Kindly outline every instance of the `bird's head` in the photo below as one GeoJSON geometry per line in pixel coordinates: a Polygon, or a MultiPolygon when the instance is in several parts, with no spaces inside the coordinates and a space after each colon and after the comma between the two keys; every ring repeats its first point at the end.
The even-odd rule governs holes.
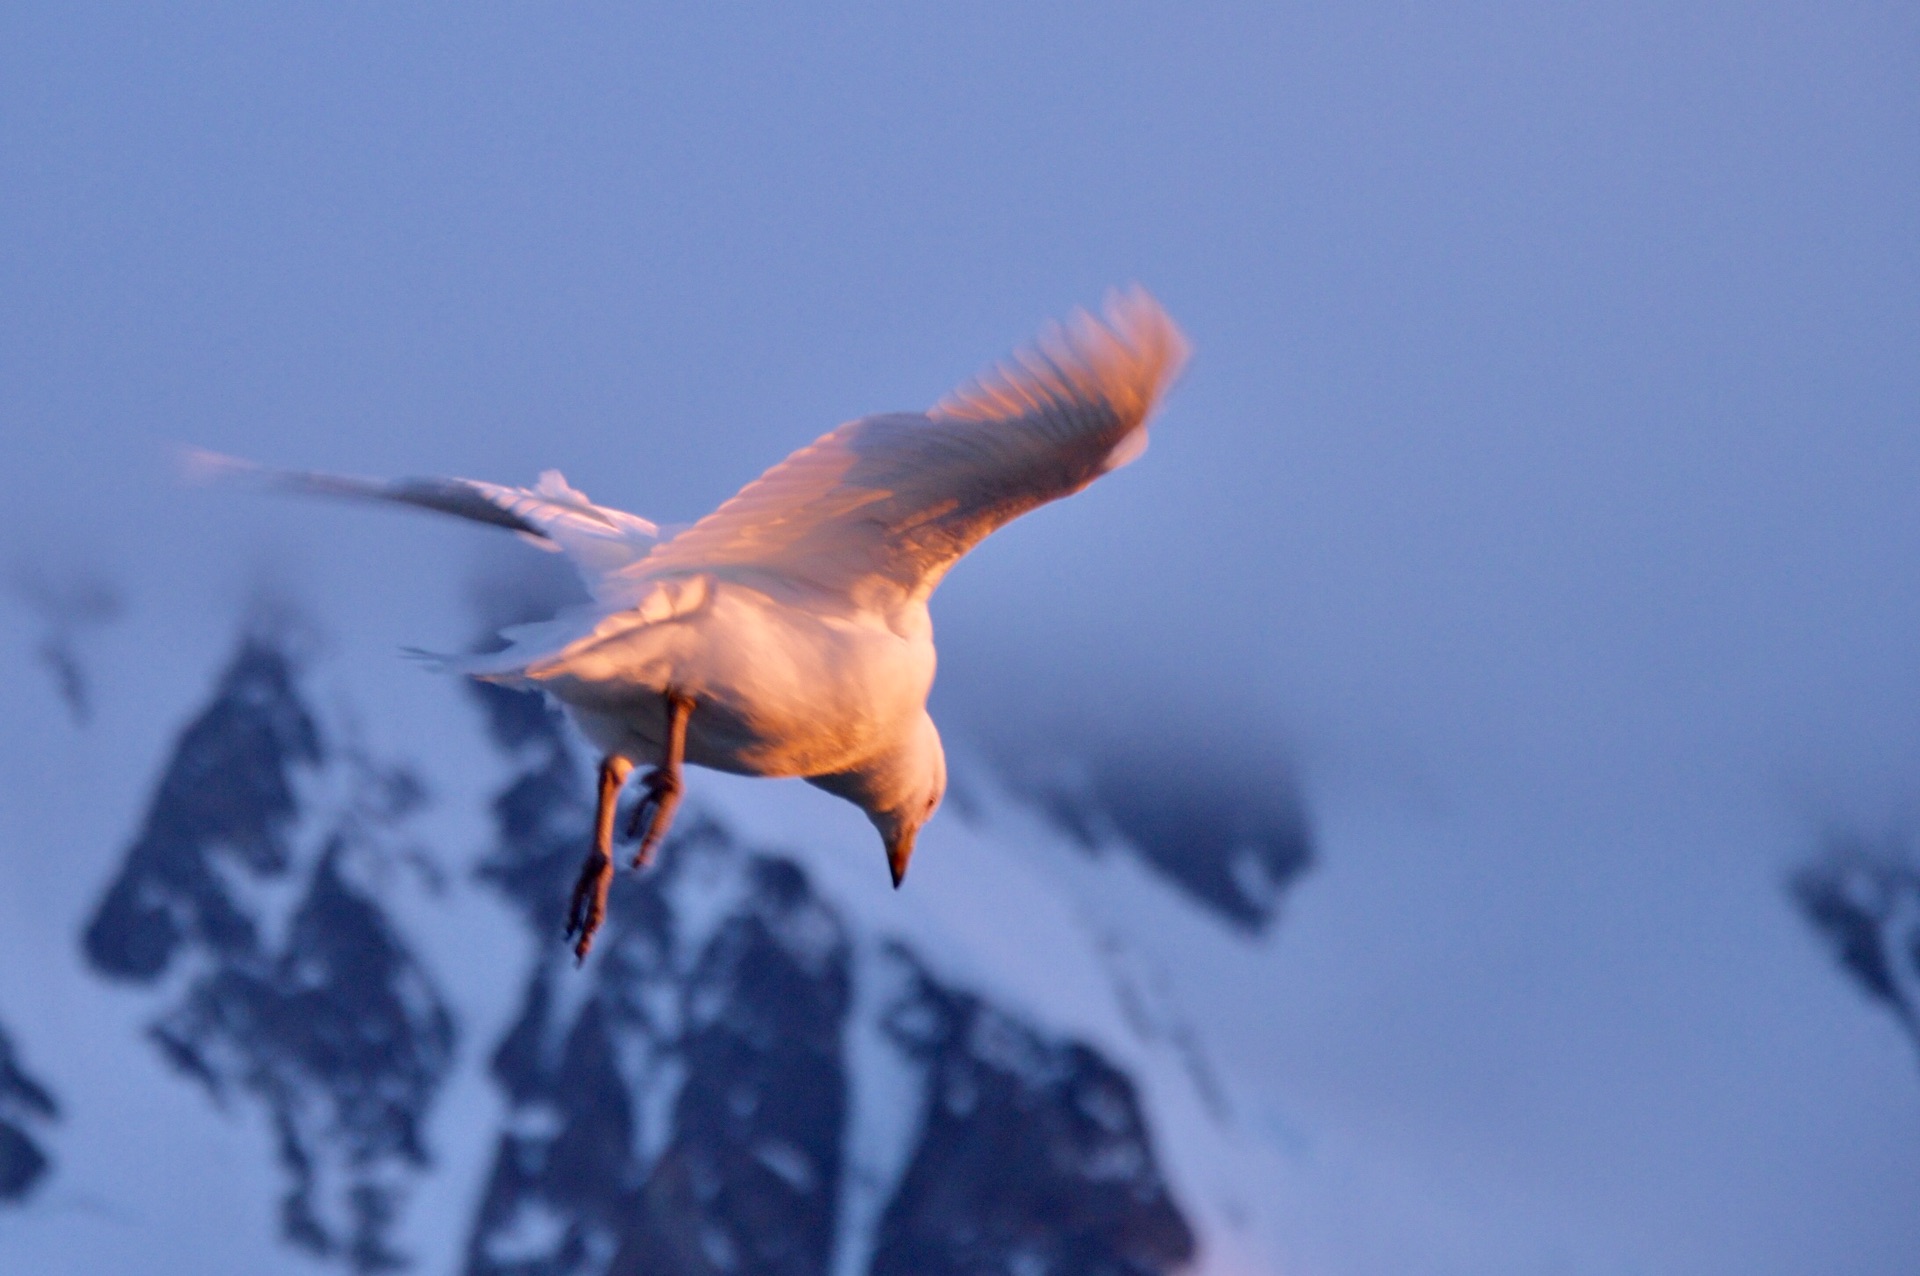
{"type": "Polygon", "coordinates": [[[904,879],[918,834],[940,805],[946,789],[947,773],[943,747],[931,718],[923,715],[912,741],[889,770],[888,782],[865,811],[883,839],[894,886],[898,888],[904,879]]]}

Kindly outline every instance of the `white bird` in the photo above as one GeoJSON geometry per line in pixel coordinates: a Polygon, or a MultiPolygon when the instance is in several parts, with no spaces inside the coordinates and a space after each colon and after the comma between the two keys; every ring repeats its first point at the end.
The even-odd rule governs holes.
{"type": "Polygon", "coordinates": [[[203,452],[194,457],[203,472],[254,476],[282,489],[416,505],[508,528],[571,559],[592,599],[548,621],[512,627],[502,652],[441,659],[447,668],[496,683],[542,690],[559,703],[602,755],[593,843],[574,890],[565,930],[583,960],[605,915],[617,795],[634,767],[646,764],[645,795],[629,826],[641,839],[633,864],[643,866],[666,833],[682,793],[682,761],[753,776],[799,777],[862,808],[881,835],[895,887],[903,880],[918,832],[940,804],[946,787],[945,751],[925,706],[937,664],[927,600],[952,564],[991,531],[1039,505],[1071,494],[1145,451],[1148,417],[1187,357],[1183,336],[1151,296],[1139,289],[1110,297],[1101,320],[1084,313],[924,412],[872,415],[838,427],[773,467],[705,518],[668,538],[649,520],[594,504],[550,470],[530,490],[461,479],[378,480],[273,470],[203,452]]]}

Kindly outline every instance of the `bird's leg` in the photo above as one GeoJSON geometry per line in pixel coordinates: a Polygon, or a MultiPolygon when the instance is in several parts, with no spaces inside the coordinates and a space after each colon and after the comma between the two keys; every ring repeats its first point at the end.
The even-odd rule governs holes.
{"type": "Polygon", "coordinates": [[[641,841],[632,861],[634,867],[644,867],[650,860],[654,850],[665,837],[683,793],[681,774],[688,722],[694,701],[669,689],[664,694],[666,705],[666,740],[662,764],[641,777],[647,794],[635,808],[628,827],[628,837],[641,836],[641,841]]]}
{"type": "Polygon", "coordinates": [[[613,876],[612,837],[618,793],[632,770],[632,763],[616,753],[604,758],[599,770],[598,796],[593,846],[576,881],[569,909],[566,937],[575,940],[574,949],[577,961],[583,961],[605,916],[608,893],[613,876]]]}

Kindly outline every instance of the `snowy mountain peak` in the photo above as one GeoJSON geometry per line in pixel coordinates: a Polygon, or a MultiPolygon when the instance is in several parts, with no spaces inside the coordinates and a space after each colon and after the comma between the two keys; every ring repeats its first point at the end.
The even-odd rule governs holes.
{"type": "Polygon", "coordinates": [[[409,1180],[429,1165],[420,1127],[451,1067],[455,1036],[452,1013],[363,876],[392,859],[387,835],[422,802],[421,786],[403,769],[377,767],[353,750],[332,746],[300,691],[297,669],[282,650],[256,636],[243,640],[204,711],[180,734],[142,828],[84,934],[92,967],[108,976],[165,986],[148,1034],[174,1068],[200,1083],[222,1104],[244,1094],[266,1110],[286,1188],[279,1223],[284,1236],[317,1255],[342,1257],[356,1272],[403,1266],[388,1237],[409,1180]]]}
{"type": "Polygon", "coordinates": [[[298,811],[297,772],[322,767],[327,757],[314,719],[296,691],[294,667],[283,652],[258,638],[247,638],[230,661],[209,704],[183,732],[160,779],[141,832],[126,854],[125,866],[88,925],[84,939],[88,959],[98,971],[119,978],[152,982],[164,973],[184,947],[201,947],[226,959],[257,955],[260,941],[253,918],[234,897],[231,878],[269,879],[286,873],[293,857],[289,837],[298,811]]]}

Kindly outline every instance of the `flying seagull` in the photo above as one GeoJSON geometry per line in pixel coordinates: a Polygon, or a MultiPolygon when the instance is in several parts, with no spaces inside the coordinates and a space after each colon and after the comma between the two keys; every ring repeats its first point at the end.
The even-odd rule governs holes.
{"type": "Polygon", "coordinates": [[[376,479],[274,470],[204,452],[191,459],[202,473],[251,477],[283,490],[419,506],[502,527],[571,559],[592,599],[549,620],[505,629],[506,649],[486,655],[438,658],[443,667],[491,682],[541,690],[559,702],[602,755],[593,841],[570,902],[565,932],[583,961],[606,912],[617,796],[635,766],[649,767],[627,834],[640,838],[633,866],[645,865],[666,834],[683,792],[682,762],[748,775],[801,778],[862,808],[881,835],[895,887],[903,880],[918,832],[940,804],[947,783],[943,745],[925,706],[937,665],[927,600],[952,564],[998,526],[1136,459],[1147,447],[1146,421],[1187,356],[1184,338],[1155,300],[1139,288],[1110,298],[1100,319],[1083,312],[923,413],[875,414],[843,425],[786,458],[700,521],[671,536],[644,518],[594,504],[553,470],[528,489],[462,479],[376,479]]]}

